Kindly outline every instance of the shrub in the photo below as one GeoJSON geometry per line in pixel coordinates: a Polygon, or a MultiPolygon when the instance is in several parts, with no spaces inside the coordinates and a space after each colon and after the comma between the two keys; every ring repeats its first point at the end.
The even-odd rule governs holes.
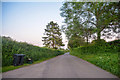
{"type": "Polygon", "coordinates": [[[70,50],[70,54],[74,55],[90,62],[102,68],[103,69],[108,71],[118,76],[119,78],[120,76],[120,72],[119,74],[120,70],[120,67],[119,69],[120,65],[120,58],[119,54],[120,46],[120,41],[118,40],[114,40],[116,41],[106,42],[102,41],[100,45],[100,42],[99,44],[94,41],[93,42],[92,44],[86,46],[78,47],[80,48],[75,48],[70,50]]]}
{"type": "Polygon", "coordinates": [[[25,57],[25,61],[27,57],[32,58],[34,62],[35,61],[41,60],[45,58],[49,58],[63,54],[64,54],[64,52],[59,50],[44,48],[40,47],[31,45],[32,44],[28,44],[25,42],[18,42],[13,40],[9,37],[2,37],[2,66],[7,66],[12,65],[13,61],[13,55],[16,54],[25,54],[26,56],[25,57]]]}

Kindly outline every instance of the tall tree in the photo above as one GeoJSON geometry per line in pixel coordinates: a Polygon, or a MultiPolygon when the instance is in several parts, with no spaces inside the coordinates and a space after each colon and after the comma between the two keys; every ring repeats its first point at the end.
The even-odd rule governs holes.
{"type": "Polygon", "coordinates": [[[89,4],[90,9],[88,9],[90,13],[91,12],[95,17],[95,21],[94,24],[92,21],[92,25],[93,24],[96,26],[97,32],[96,30],[97,34],[97,40],[100,40],[101,35],[104,36],[106,36],[108,39],[110,36],[114,36],[111,34],[116,33],[118,33],[118,29],[120,29],[118,19],[119,19],[118,16],[118,11],[119,13],[118,8],[118,2],[100,2],[102,3],[98,2],[97,3],[95,2],[93,3],[87,3],[88,6],[89,4]]]}
{"type": "Polygon", "coordinates": [[[93,34],[97,33],[97,39],[99,42],[101,35],[109,38],[109,37],[113,35],[110,33],[118,33],[120,30],[119,24],[118,21],[119,17],[118,19],[118,3],[116,2],[76,2],[78,3],[74,2],[65,2],[61,8],[61,16],[64,17],[65,21],[65,23],[68,25],[66,26],[68,27],[64,28],[66,32],[66,35],[70,37],[69,38],[73,35],[72,34],[77,31],[78,33],[76,34],[78,34],[85,37],[86,35],[86,39],[90,37],[88,36],[94,36],[93,34]],[[80,26],[81,25],[83,26],[80,26]]]}
{"type": "Polygon", "coordinates": [[[44,35],[47,35],[45,37],[41,37],[44,39],[41,41],[45,42],[42,44],[45,45],[47,47],[56,49],[62,47],[60,46],[64,46],[64,44],[62,42],[62,38],[61,34],[62,36],[61,31],[58,24],[53,22],[52,20],[49,24],[48,22],[48,26],[47,24],[46,27],[44,35]]]}
{"type": "Polygon", "coordinates": [[[67,25],[67,27],[62,29],[65,29],[65,32],[69,40],[71,38],[73,34],[75,34],[80,35],[78,36],[84,38],[87,43],[88,43],[89,39],[93,33],[94,28],[95,27],[91,25],[93,24],[87,23],[91,20],[92,22],[92,13],[91,15],[88,11],[87,13],[87,10],[85,5],[84,7],[85,3],[77,2],[78,3],[72,2],[68,2],[64,3],[61,9],[62,13],[61,12],[61,16],[65,18],[65,22],[67,25]]]}

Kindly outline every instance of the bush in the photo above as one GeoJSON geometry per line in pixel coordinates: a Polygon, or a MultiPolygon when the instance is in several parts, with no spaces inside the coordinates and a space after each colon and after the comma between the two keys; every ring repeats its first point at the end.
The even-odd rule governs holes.
{"type": "Polygon", "coordinates": [[[120,70],[120,67],[119,69],[120,65],[120,58],[119,54],[120,46],[120,40],[117,40],[109,42],[104,42],[104,41],[98,44],[98,43],[95,42],[97,41],[93,41],[93,43],[89,45],[80,47],[79,48],[75,48],[70,50],[70,54],[74,55],[90,62],[102,68],[103,69],[108,71],[118,76],[119,78],[120,76],[120,72],[119,74],[120,70]]]}
{"type": "MultiPolygon", "coordinates": [[[[40,47],[31,45],[32,44],[28,44],[24,42],[18,42],[13,40],[9,37],[2,37],[2,66],[8,66],[13,64],[13,55],[16,54],[25,54],[26,56],[25,57],[25,61],[27,57],[31,58],[34,62],[35,61],[41,60],[45,58],[49,58],[63,54],[64,54],[64,52],[59,50],[44,48],[40,47]]],[[[26,62],[27,61],[23,62],[26,63],[26,62]]]]}

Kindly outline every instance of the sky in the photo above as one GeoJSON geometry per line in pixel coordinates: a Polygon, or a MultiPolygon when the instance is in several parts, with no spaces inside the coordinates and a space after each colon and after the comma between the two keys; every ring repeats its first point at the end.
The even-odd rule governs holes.
{"type": "MultiPolygon", "coordinates": [[[[43,34],[47,24],[51,21],[57,22],[60,27],[64,24],[62,23],[64,20],[60,15],[60,7],[62,7],[62,2],[2,2],[2,35],[11,37],[11,38],[15,40],[29,43],[35,45],[43,47],[42,37],[44,36],[43,34]]],[[[63,48],[67,48],[67,38],[66,40],[65,34],[62,34],[63,39],[63,43],[66,44],[66,46],[63,48]]]]}

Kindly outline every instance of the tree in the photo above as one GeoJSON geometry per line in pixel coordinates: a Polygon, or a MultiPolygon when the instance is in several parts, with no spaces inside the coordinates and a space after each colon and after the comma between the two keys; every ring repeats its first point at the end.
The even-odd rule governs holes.
{"type": "Polygon", "coordinates": [[[56,49],[62,47],[60,46],[64,46],[64,44],[62,42],[62,38],[61,34],[62,36],[61,31],[58,24],[53,22],[52,20],[49,24],[48,22],[48,26],[47,24],[46,27],[44,35],[47,35],[45,37],[41,37],[44,39],[41,41],[45,42],[42,44],[45,45],[47,47],[56,49]]]}
{"type": "Polygon", "coordinates": [[[85,45],[85,42],[83,38],[78,36],[78,35],[75,34],[73,35],[72,36],[69,40],[68,44],[68,48],[74,48],[79,47],[85,45]]]}
{"type": "Polygon", "coordinates": [[[85,12],[86,7],[82,5],[86,4],[85,3],[77,2],[78,3],[72,2],[68,2],[64,3],[61,9],[62,13],[61,12],[61,16],[65,18],[65,22],[67,25],[67,27],[62,29],[65,29],[65,33],[68,39],[69,39],[71,38],[73,34],[75,34],[80,35],[78,36],[84,38],[87,43],[89,42],[89,38],[93,37],[91,35],[93,34],[94,26],[91,25],[93,24],[88,23],[91,19],[92,21],[92,14],[88,13],[90,12],[85,12]]]}
{"type": "Polygon", "coordinates": [[[95,3],[87,3],[88,6],[89,4],[90,9],[87,10],[95,16],[95,22],[94,23],[92,22],[95,26],[97,31],[96,30],[97,34],[97,39],[99,42],[101,35],[106,37],[109,38],[110,36],[114,36],[111,34],[115,33],[119,33],[118,32],[119,27],[120,29],[118,20],[119,19],[118,16],[118,11],[119,13],[118,8],[118,2],[108,2],[102,3],[104,2],[98,3],[93,2],[95,3]]]}
{"type": "Polygon", "coordinates": [[[120,30],[119,24],[118,21],[119,17],[118,19],[118,3],[116,2],[76,2],[78,3],[74,2],[65,2],[61,8],[61,16],[64,17],[65,21],[65,22],[67,25],[68,26],[64,28],[65,30],[66,35],[69,36],[68,40],[77,30],[77,34],[81,36],[85,37],[85,40],[86,38],[88,42],[88,38],[91,38],[91,36],[96,36],[94,35],[96,32],[97,36],[97,40],[99,41],[102,35],[103,36],[104,36],[108,38],[113,35],[110,33],[118,33],[120,30]]]}

